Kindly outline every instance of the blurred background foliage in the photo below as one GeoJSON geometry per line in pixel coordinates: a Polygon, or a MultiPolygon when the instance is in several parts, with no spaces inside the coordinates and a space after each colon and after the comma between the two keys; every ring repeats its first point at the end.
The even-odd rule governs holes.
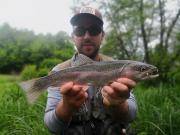
{"type": "Polygon", "coordinates": [[[13,28],[6,23],[1,26],[0,27],[0,62],[1,60],[0,69],[0,73],[3,74],[18,74],[22,72],[22,77],[24,80],[26,75],[27,76],[26,80],[27,79],[44,75],[48,73],[48,70],[50,70],[57,64],[68,59],[72,56],[74,52],[74,48],[67,33],[63,32],[60,32],[55,35],[48,34],[46,35],[41,34],[37,35],[35,35],[32,31],[24,30],[18,30],[14,28],[13,28]]]}

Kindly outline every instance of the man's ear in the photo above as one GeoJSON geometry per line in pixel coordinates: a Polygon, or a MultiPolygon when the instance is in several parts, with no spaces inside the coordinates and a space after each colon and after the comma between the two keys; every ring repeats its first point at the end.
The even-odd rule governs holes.
{"type": "Polygon", "coordinates": [[[102,31],[101,43],[100,48],[102,47],[102,43],[104,42],[105,34],[105,33],[106,32],[102,31]]]}
{"type": "Polygon", "coordinates": [[[102,33],[102,42],[105,36],[105,32],[103,30],[102,33]]]}
{"type": "Polygon", "coordinates": [[[104,39],[105,34],[104,30],[103,32],[102,30],[102,36],[104,39]]]}
{"type": "Polygon", "coordinates": [[[71,36],[71,37],[74,42],[74,36],[75,36],[73,32],[72,31],[71,36]]]}

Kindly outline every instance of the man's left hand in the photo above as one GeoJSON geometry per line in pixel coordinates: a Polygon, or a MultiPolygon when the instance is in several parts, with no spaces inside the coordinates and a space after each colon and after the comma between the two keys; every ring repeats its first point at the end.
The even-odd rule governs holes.
{"type": "Polygon", "coordinates": [[[130,79],[126,78],[118,78],[117,80],[104,86],[102,90],[103,102],[106,106],[112,105],[116,105],[120,104],[124,102],[129,98],[130,94],[130,90],[135,87],[136,83],[136,82],[130,79]]]}

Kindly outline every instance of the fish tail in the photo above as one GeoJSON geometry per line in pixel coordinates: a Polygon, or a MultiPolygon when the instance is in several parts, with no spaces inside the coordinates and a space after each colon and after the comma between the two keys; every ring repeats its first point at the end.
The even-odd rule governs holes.
{"type": "Polygon", "coordinates": [[[30,92],[27,92],[26,94],[28,102],[28,103],[32,104],[37,101],[37,100],[42,93],[42,91],[34,91],[30,92]]]}
{"type": "Polygon", "coordinates": [[[29,91],[33,88],[35,83],[37,79],[31,79],[33,80],[24,81],[19,83],[19,84],[23,90],[27,92],[28,91],[29,91]]]}
{"type": "Polygon", "coordinates": [[[29,81],[24,81],[20,83],[19,84],[24,91],[25,91],[27,98],[28,102],[31,103],[35,102],[38,98],[48,86],[48,82],[47,84],[46,81],[48,79],[44,78],[36,78],[38,79],[27,80],[29,81]]]}

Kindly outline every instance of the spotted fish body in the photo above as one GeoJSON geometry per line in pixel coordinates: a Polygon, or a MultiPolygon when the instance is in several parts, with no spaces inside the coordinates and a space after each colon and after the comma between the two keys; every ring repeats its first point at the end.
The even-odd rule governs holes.
{"type": "Polygon", "coordinates": [[[50,86],[53,86],[58,87],[63,84],[67,82],[72,81],[75,83],[82,84],[86,84],[98,86],[102,86],[106,84],[111,81],[115,80],[120,77],[126,77],[137,81],[141,80],[145,80],[154,78],[158,76],[158,71],[156,67],[152,65],[136,61],[127,60],[107,61],[100,62],[96,62],[81,54],[80,55],[79,53],[78,58],[72,67],[66,68],[58,71],[46,76],[39,78],[23,82],[20,83],[21,87],[26,91],[29,102],[34,102],[42,92],[50,86]]]}

